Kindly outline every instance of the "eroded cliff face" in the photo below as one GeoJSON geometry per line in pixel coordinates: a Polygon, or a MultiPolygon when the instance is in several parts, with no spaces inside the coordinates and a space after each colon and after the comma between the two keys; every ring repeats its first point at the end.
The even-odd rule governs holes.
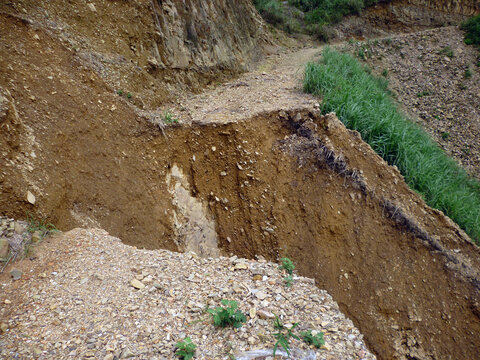
{"type": "Polygon", "coordinates": [[[382,35],[388,32],[406,32],[448,25],[455,25],[468,18],[480,13],[480,1],[476,0],[394,0],[381,2],[367,9],[359,16],[351,16],[335,26],[332,32],[332,36],[340,39],[352,36],[362,37],[382,35]]]}
{"type": "Polygon", "coordinates": [[[48,31],[54,37],[58,38],[81,59],[84,64],[92,68],[113,88],[131,94],[131,101],[141,108],[156,108],[166,101],[171,101],[179,91],[186,89],[196,91],[213,82],[219,81],[244,71],[258,59],[271,42],[262,21],[250,0],[163,0],[107,1],[93,0],[88,2],[52,0],[20,0],[0,3],[0,11],[19,16],[48,31]]]}

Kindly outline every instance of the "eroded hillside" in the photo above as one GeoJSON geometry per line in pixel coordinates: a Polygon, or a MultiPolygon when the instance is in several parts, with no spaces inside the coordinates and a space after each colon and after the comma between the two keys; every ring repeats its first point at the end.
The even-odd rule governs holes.
{"type": "MultiPolygon", "coordinates": [[[[213,54],[208,62],[202,54],[183,64],[178,58],[190,39],[177,47],[173,34],[167,37],[173,46],[166,46],[155,71],[151,70],[151,48],[141,42],[143,32],[119,36],[117,49],[110,34],[121,33],[116,23],[103,22],[101,27],[92,27],[95,17],[118,11],[136,11],[140,15],[148,10],[149,27],[155,29],[157,18],[179,15],[180,28],[189,30],[174,2],[152,3],[100,2],[77,8],[64,8],[51,2],[21,2],[3,3],[0,21],[0,85],[1,89],[0,118],[0,212],[21,219],[27,211],[47,218],[64,231],[77,226],[101,227],[128,244],[150,249],[193,250],[204,257],[230,253],[250,258],[259,255],[274,261],[280,256],[289,256],[298,266],[300,273],[314,278],[320,287],[327,289],[364,335],[368,347],[381,359],[421,359],[474,359],[478,353],[477,335],[480,331],[479,251],[456,225],[440,212],[427,207],[421,198],[408,188],[399,172],[380,159],[357,133],[348,131],[334,115],[320,116],[315,99],[301,94],[294,80],[301,75],[300,64],[316,54],[312,48],[289,56],[300,60],[297,69],[284,66],[286,59],[273,57],[258,70],[184,102],[191,109],[176,108],[179,124],[161,126],[138,113],[138,106],[155,107],[169,97],[177,82],[183,86],[192,75],[192,90],[223,74],[234,74],[252,60],[252,50],[261,42],[256,15],[239,20],[227,11],[223,15],[253,31],[224,37],[229,61],[213,48],[215,41],[204,43],[203,54],[213,54]],[[104,58],[106,44],[127,60],[118,62],[104,58]],[[245,100],[268,102],[259,112],[245,100]],[[143,86],[153,80],[153,89],[143,86]],[[36,199],[26,198],[29,191],[36,199]]],[[[247,0],[232,6],[203,3],[202,9],[241,6],[252,8],[247,0]]],[[[124,18],[135,28],[131,13],[124,18]]],[[[211,18],[194,24],[210,23],[211,18]]]]}

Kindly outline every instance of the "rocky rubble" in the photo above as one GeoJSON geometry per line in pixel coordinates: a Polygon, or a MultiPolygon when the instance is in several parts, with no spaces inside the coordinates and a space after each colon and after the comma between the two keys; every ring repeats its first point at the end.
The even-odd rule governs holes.
{"type": "Polygon", "coordinates": [[[15,257],[22,251],[26,244],[32,242],[38,242],[40,239],[40,234],[37,232],[32,234],[27,231],[27,224],[23,221],[16,221],[5,216],[0,216],[0,269],[3,268],[2,262],[6,262],[11,258],[15,257]]]}
{"type": "Polygon", "coordinates": [[[398,102],[406,113],[426,130],[450,156],[454,157],[472,175],[480,179],[480,145],[478,141],[480,134],[480,95],[478,58],[478,50],[471,46],[464,45],[462,32],[455,26],[442,28],[363,42],[351,42],[343,47],[365,61],[378,76],[388,78],[389,87],[396,95],[398,102]]]}
{"type": "Polygon", "coordinates": [[[320,349],[311,349],[303,342],[292,339],[290,345],[297,355],[309,351],[319,359],[376,359],[365,347],[362,336],[349,319],[346,319],[328,293],[315,287],[314,280],[294,275],[293,287],[285,288],[284,275],[277,265],[260,259],[253,261],[234,257],[200,258],[194,253],[176,253],[163,250],[147,251],[125,245],[102,230],[90,230],[76,229],[53,239],[49,246],[66,245],[75,249],[68,261],[59,261],[52,271],[32,275],[17,282],[2,281],[0,320],[4,334],[0,336],[0,358],[86,358],[106,359],[125,358],[148,359],[173,359],[176,342],[188,336],[197,344],[196,359],[227,359],[246,351],[272,348],[274,344],[273,316],[278,315],[287,327],[298,321],[298,330],[310,330],[323,331],[326,344],[320,349]],[[205,310],[219,305],[222,299],[236,300],[248,321],[239,329],[213,327],[211,315],[205,310]],[[20,303],[10,300],[20,291],[26,297],[20,303]]]}

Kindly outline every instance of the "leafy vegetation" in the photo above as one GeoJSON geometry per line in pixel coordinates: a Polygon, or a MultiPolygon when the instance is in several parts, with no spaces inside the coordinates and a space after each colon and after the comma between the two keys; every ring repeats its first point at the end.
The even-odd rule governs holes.
{"type": "Polygon", "coordinates": [[[475,45],[480,46],[480,15],[478,15],[462,23],[460,28],[465,31],[465,35],[464,42],[468,45],[475,45]]]}
{"type": "Polygon", "coordinates": [[[162,119],[164,123],[169,124],[178,123],[179,120],[170,112],[169,111],[165,111],[163,115],[162,119]]]}
{"type": "Polygon", "coordinates": [[[323,332],[318,332],[314,333],[310,330],[306,331],[300,332],[300,336],[301,338],[304,342],[317,348],[319,348],[325,344],[323,332]]]}
{"type": "Polygon", "coordinates": [[[299,19],[305,23],[306,27],[304,31],[316,36],[321,40],[328,40],[328,32],[325,28],[326,25],[337,23],[346,15],[356,14],[360,13],[363,8],[377,3],[381,0],[288,0],[288,9],[281,0],[253,0],[257,9],[266,21],[274,25],[279,25],[289,32],[300,32],[299,21],[291,21],[299,19]],[[304,16],[295,14],[299,11],[303,12],[304,16]]]}
{"type": "Polygon", "coordinates": [[[291,287],[293,283],[293,271],[295,267],[292,261],[288,258],[282,258],[280,259],[281,263],[279,267],[279,268],[286,271],[288,275],[284,278],[286,287],[291,287]]]}
{"type": "Polygon", "coordinates": [[[299,340],[299,337],[292,332],[298,325],[298,323],[294,323],[290,328],[287,328],[275,314],[274,327],[277,332],[273,334],[276,340],[273,350],[273,356],[275,357],[278,346],[282,347],[289,356],[290,354],[290,339],[293,338],[299,340]]]}
{"type": "Polygon", "coordinates": [[[301,27],[299,21],[302,16],[301,11],[295,8],[287,9],[283,2],[278,0],[254,0],[254,4],[259,12],[266,21],[280,28],[289,33],[301,32],[301,27]]]}
{"type": "Polygon", "coordinates": [[[457,165],[454,160],[445,155],[442,149],[417,125],[409,120],[400,112],[388,93],[387,84],[370,75],[360,63],[350,55],[337,52],[328,48],[324,50],[321,62],[307,64],[304,79],[304,91],[323,96],[322,113],[335,112],[348,128],[359,131],[363,139],[369,143],[375,151],[389,163],[398,167],[409,185],[421,194],[429,205],[441,210],[463,228],[477,244],[480,244],[480,183],[467,175],[464,169],[457,165]]]}
{"type": "Polygon", "coordinates": [[[58,229],[53,224],[49,223],[47,223],[45,219],[40,219],[35,217],[33,214],[27,213],[26,218],[27,216],[26,222],[27,220],[27,231],[31,233],[33,233],[37,231],[39,231],[41,235],[41,239],[42,239],[46,236],[55,232],[58,232],[58,229]]]}
{"type": "Polygon", "coordinates": [[[238,309],[238,302],[230,300],[222,299],[220,303],[226,307],[219,306],[214,309],[208,309],[208,311],[213,317],[214,325],[220,327],[226,327],[231,325],[235,328],[240,328],[246,321],[246,316],[238,309]]]}
{"type": "Polygon", "coordinates": [[[181,358],[185,360],[188,360],[193,358],[195,351],[195,350],[197,346],[193,343],[190,337],[185,337],[184,341],[179,341],[176,345],[177,350],[176,351],[176,355],[181,358]]]}
{"type": "Polygon", "coordinates": [[[438,54],[448,56],[446,57],[452,58],[454,57],[454,53],[452,48],[450,46],[446,46],[444,47],[438,51],[438,54]]]}
{"type": "Polygon", "coordinates": [[[292,275],[295,268],[295,267],[292,261],[288,258],[282,258],[280,259],[281,263],[279,267],[279,268],[286,271],[289,275],[292,275]]]}

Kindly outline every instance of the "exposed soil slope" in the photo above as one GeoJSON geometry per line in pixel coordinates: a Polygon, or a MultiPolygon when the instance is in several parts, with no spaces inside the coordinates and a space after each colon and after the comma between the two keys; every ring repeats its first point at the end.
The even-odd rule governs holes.
{"type": "Polygon", "coordinates": [[[480,73],[477,65],[478,50],[471,46],[464,45],[462,32],[455,26],[442,28],[347,45],[346,48],[366,62],[378,76],[386,75],[389,82],[389,88],[393,90],[405,113],[422,125],[448,154],[453,157],[471,174],[480,179],[480,73]]]}
{"type": "MultiPolygon", "coordinates": [[[[200,252],[233,253],[250,258],[260,254],[271,260],[286,255],[293,259],[301,273],[315,278],[320,287],[327,289],[364,334],[370,349],[382,359],[474,359],[478,354],[478,336],[480,332],[479,251],[459,228],[441,213],[427,207],[418,195],[408,189],[400,174],[381,160],[357,134],[349,131],[332,115],[321,117],[311,103],[314,99],[301,97],[294,84],[296,69],[290,67],[286,88],[276,87],[279,108],[265,107],[269,112],[256,113],[255,109],[240,109],[242,95],[247,99],[261,99],[269,88],[260,79],[283,79],[274,66],[282,67],[282,61],[197,98],[205,100],[205,106],[192,100],[189,113],[184,122],[192,124],[163,128],[139,116],[127,99],[121,97],[54,35],[16,17],[0,14],[0,85],[2,92],[0,127],[0,212],[19,218],[28,210],[44,216],[64,230],[79,226],[100,226],[127,243],[141,247],[185,250],[194,242],[200,252]],[[228,123],[227,115],[235,112],[236,108],[245,114],[228,123]],[[26,201],[27,190],[35,194],[35,205],[26,201]],[[216,119],[217,108],[225,112],[216,119]]],[[[298,58],[306,58],[314,52],[306,49],[298,58]]]]}
{"type": "Polygon", "coordinates": [[[143,0],[139,1],[91,1],[87,2],[51,0],[44,1],[17,0],[0,3],[0,11],[24,17],[60,40],[64,46],[71,50],[82,63],[92,68],[115,90],[121,90],[132,95],[132,100],[137,106],[154,108],[175,97],[186,89],[197,91],[210,83],[225,79],[244,71],[256,61],[272,43],[263,23],[250,0],[222,1],[143,0]]]}
{"type": "Polygon", "coordinates": [[[368,8],[358,16],[350,16],[330,29],[330,35],[338,40],[343,39],[347,39],[352,36],[363,39],[402,32],[411,32],[449,25],[456,25],[468,18],[480,13],[480,2],[469,0],[389,0],[382,1],[375,5],[368,8]]]}

